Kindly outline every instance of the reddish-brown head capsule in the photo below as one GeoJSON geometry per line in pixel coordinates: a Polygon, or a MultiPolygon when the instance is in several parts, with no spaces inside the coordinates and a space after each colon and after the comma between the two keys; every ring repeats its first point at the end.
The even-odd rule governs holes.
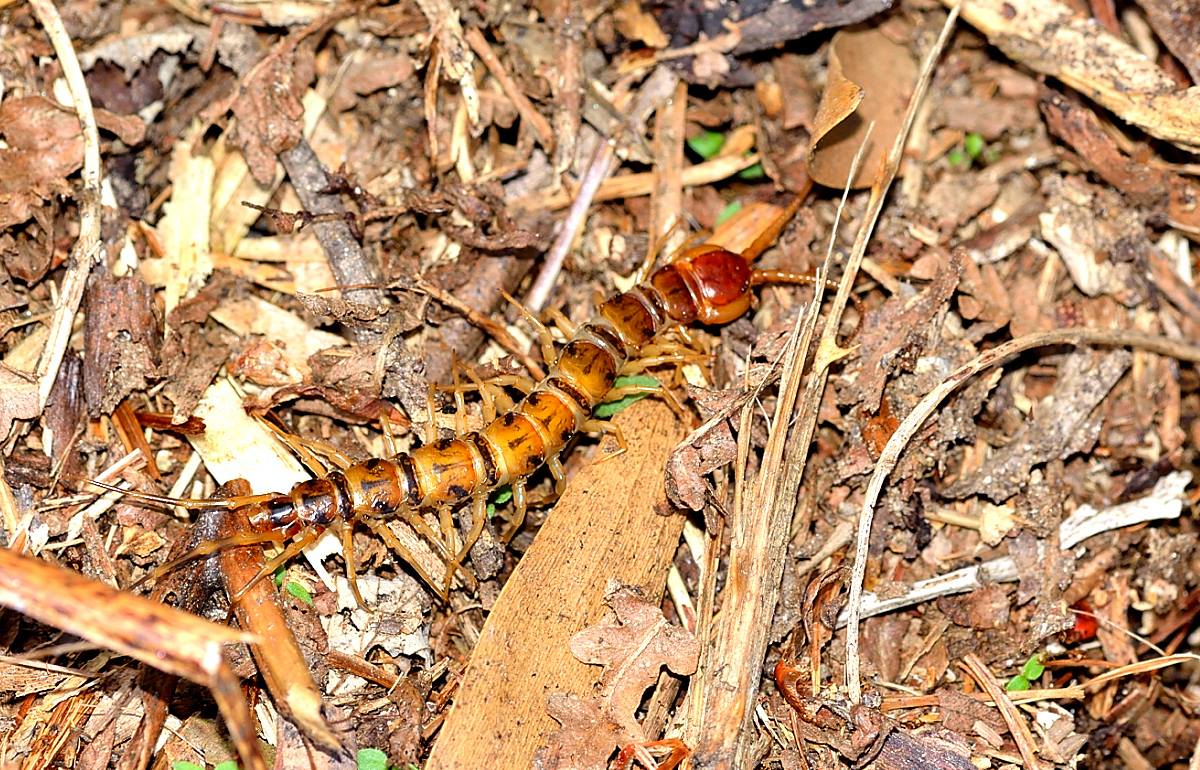
{"type": "Polygon", "coordinates": [[[749,310],[751,298],[751,270],[748,262],[743,256],[713,245],[707,244],[689,248],[673,266],[689,289],[697,310],[696,319],[707,324],[723,324],[734,320],[749,310]]]}

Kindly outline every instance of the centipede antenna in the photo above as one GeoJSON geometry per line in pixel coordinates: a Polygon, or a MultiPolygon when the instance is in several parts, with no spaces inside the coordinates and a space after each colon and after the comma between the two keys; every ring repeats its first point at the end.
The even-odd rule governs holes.
{"type": "Polygon", "coordinates": [[[95,480],[88,480],[87,483],[107,491],[120,493],[126,497],[137,501],[157,504],[170,507],[179,506],[190,510],[223,509],[235,508],[240,506],[268,500],[272,498],[271,494],[250,495],[221,499],[189,498],[179,498],[143,492],[118,486],[95,480]]]}

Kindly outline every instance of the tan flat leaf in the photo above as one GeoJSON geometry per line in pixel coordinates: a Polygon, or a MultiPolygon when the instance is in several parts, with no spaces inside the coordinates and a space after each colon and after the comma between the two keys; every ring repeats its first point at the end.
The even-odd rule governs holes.
{"type": "Polygon", "coordinates": [[[917,76],[916,65],[905,47],[894,42],[875,29],[840,30],[832,40],[827,81],[814,123],[812,144],[809,154],[809,172],[813,180],[823,185],[838,188],[845,187],[855,157],[873,123],[867,148],[851,186],[857,188],[870,185],[882,160],[902,126],[904,114],[917,76]]]}

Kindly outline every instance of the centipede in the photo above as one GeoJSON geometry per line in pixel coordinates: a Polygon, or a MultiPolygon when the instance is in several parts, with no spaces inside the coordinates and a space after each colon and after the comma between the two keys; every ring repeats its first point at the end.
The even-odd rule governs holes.
{"type": "Polygon", "coordinates": [[[488,399],[483,403],[484,425],[480,430],[463,431],[384,458],[337,463],[340,467],[281,492],[216,499],[169,497],[91,482],[144,503],[189,508],[246,508],[251,529],[242,535],[195,549],[185,560],[220,548],[270,542],[287,546],[263,568],[260,578],[269,574],[333,527],[339,527],[350,588],[361,605],[351,536],[355,525],[363,522],[414,568],[426,583],[445,599],[456,574],[467,573],[464,562],[486,523],[489,495],[505,487],[511,488],[514,511],[503,539],[505,543],[524,521],[528,507],[527,486],[532,475],[545,466],[561,491],[565,479],[560,455],[578,434],[613,432],[611,424],[594,416],[599,404],[653,388],[617,385],[619,375],[661,358],[664,346],[654,344],[669,330],[695,325],[716,326],[727,324],[749,312],[755,286],[768,283],[812,283],[811,275],[753,268],[752,262],[776,240],[801,203],[796,196],[744,251],[735,252],[709,242],[686,247],[627,291],[617,292],[599,304],[591,319],[574,327],[557,349],[549,339],[542,340],[552,361],[544,378],[527,382],[524,397],[501,412],[488,399]],[[423,570],[383,522],[392,517],[403,519],[436,548],[448,567],[441,584],[423,570]],[[447,512],[464,508],[470,511],[470,529],[455,551],[446,546],[420,514],[424,512],[447,512]]]}

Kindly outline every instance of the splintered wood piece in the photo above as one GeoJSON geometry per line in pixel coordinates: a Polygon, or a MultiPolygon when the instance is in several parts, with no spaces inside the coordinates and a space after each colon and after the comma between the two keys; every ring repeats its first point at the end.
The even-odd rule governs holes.
{"type": "Polygon", "coordinates": [[[666,574],[678,543],[684,519],[676,515],[664,516],[663,468],[669,451],[682,438],[683,429],[670,409],[660,401],[642,401],[614,418],[629,443],[627,451],[614,457],[604,457],[581,470],[561,498],[501,592],[485,624],[448,715],[426,766],[427,770],[454,770],[484,767],[530,767],[535,752],[558,726],[545,710],[549,694],[589,695],[602,672],[598,667],[585,665],[573,656],[568,646],[571,636],[595,622],[605,613],[604,594],[610,579],[641,588],[651,603],[661,598],[666,574]]]}
{"type": "Polygon", "coordinates": [[[188,679],[210,689],[223,716],[244,768],[265,770],[266,766],[258,749],[253,722],[237,680],[223,656],[221,645],[254,641],[252,636],[125,592],[47,562],[0,547],[0,604],[30,617],[136,659],[152,667],[188,679]]]}

